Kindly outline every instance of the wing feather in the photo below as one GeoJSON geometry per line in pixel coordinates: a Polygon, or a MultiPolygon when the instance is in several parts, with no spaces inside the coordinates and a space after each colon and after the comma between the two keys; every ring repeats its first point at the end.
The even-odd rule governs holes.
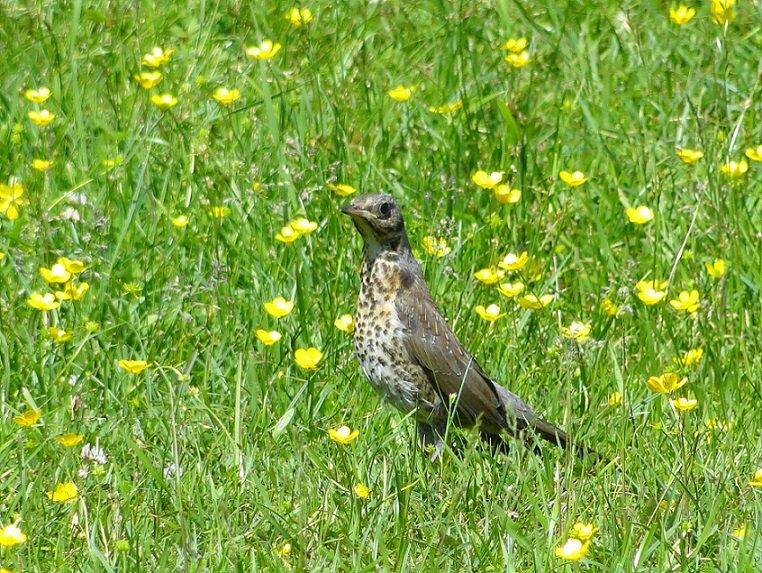
{"type": "MultiPolygon", "coordinates": [[[[480,421],[482,433],[495,434],[504,431],[520,436],[528,428],[544,439],[566,449],[569,442],[567,434],[556,426],[543,420],[518,396],[495,382],[485,373],[477,362],[464,348],[439,312],[421,278],[416,276],[417,288],[399,288],[395,302],[397,314],[405,329],[404,345],[409,357],[421,366],[430,382],[445,404],[449,403],[449,395],[458,395],[455,415],[457,423],[462,426],[471,426],[480,421]]],[[[578,452],[582,455],[593,451],[581,447],[578,452]]]]}
{"type": "Polygon", "coordinates": [[[500,395],[493,382],[483,371],[477,362],[463,347],[437,309],[426,289],[416,289],[402,288],[397,294],[395,303],[398,316],[406,329],[405,348],[409,356],[423,368],[429,380],[445,403],[448,403],[450,394],[458,395],[456,414],[460,425],[471,426],[480,418],[485,429],[496,431],[507,428],[506,412],[500,395]]]}

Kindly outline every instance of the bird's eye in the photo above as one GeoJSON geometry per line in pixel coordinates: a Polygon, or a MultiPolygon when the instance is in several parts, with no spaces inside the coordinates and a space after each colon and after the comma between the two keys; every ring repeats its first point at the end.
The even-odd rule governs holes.
{"type": "Polygon", "coordinates": [[[390,215],[391,211],[391,204],[388,202],[383,202],[379,207],[379,211],[380,215],[386,218],[390,215]]]}

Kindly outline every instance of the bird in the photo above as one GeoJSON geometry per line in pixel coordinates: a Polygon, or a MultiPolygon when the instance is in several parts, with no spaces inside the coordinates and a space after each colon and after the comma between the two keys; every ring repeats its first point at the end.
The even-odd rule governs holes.
{"type": "Polygon", "coordinates": [[[532,434],[563,448],[571,447],[570,438],[563,430],[540,418],[525,401],[493,380],[461,343],[434,303],[419,264],[412,254],[400,206],[389,193],[369,193],[358,196],[340,210],[349,216],[363,240],[360,287],[356,305],[354,341],[355,351],[363,372],[376,392],[403,413],[412,415],[416,422],[419,441],[425,451],[432,451],[432,461],[442,454],[448,421],[465,428],[477,426],[482,437],[491,444],[505,444],[503,434],[522,438],[535,449],[539,447],[532,434]]]}

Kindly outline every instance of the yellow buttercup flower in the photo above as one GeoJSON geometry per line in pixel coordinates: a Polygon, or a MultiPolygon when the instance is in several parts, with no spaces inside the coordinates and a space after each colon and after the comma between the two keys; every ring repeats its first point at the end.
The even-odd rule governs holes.
{"type": "Polygon", "coordinates": [[[282,227],[280,231],[275,235],[275,239],[281,242],[286,243],[291,243],[297,240],[301,235],[290,226],[288,225],[283,227],[282,227]]]}
{"type": "Polygon", "coordinates": [[[234,102],[240,98],[240,91],[237,89],[229,89],[225,87],[218,87],[214,92],[212,97],[219,103],[224,106],[229,105],[234,102]]]}
{"type": "Polygon", "coordinates": [[[690,399],[683,397],[675,399],[671,399],[670,401],[674,408],[680,412],[687,412],[695,409],[698,405],[698,401],[695,399],[690,399]]]}
{"type": "Polygon", "coordinates": [[[504,204],[513,204],[519,202],[522,194],[520,189],[512,188],[506,184],[499,184],[493,188],[494,195],[497,201],[504,204]]]}
{"type": "Polygon", "coordinates": [[[212,206],[208,211],[210,216],[216,219],[221,219],[227,217],[231,212],[230,208],[223,206],[212,206]]]}
{"type": "Polygon", "coordinates": [[[693,290],[691,291],[681,291],[678,296],[678,298],[669,301],[670,306],[678,311],[683,311],[692,314],[698,310],[699,306],[699,294],[697,290],[693,290]]]}
{"type": "Polygon", "coordinates": [[[517,303],[524,308],[534,310],[541,310],[553,302],[554,296],[550,294],[546,294],[539,297],[533,294],[527,294],[517,299],[517,303]]]}
{"type": "Polygon", "coordinates": [[[678,157],[680,161],[686,164],[692,164],[698,161],[704,157],[704,153],[700,150],[696,150],[688,148],[679,148],[676,152],[678,157]]]}
{"type": "Polygon", "coordinates": [[[750,160],[759,162],[762,161],[762,145],[758,145],[757,147],[753,148],[746,148],[745,154],[750,160]]]}
{"type": "Polygon", "coordinates": [[[271,40],[267,39],[262,41],[259,46],[250,46],[246,48],[246,55],[251,58],[259,60],[270,60],[279,52],[282,47],[280,43],[273,43],[271,40]]]}
{"type": "Polygon", "coordinates": [[[494,189],[502,180],[504,172],[494,172],[488,173],[485,171],[479,170],[473,174],[471,178],[474,183],[478,186],[485,189],[494,189]]]}
{"type": "Polygon", "coordinates": [[[653,392],[661,394],[668,394],[684,386],[688,382],[687,378],[681,378],[678,374],[671,372],[667,372],[661,375],[649,377],[646,383],[647,387],[653,392]]]}
{"type": "Polygon", "coordinates": [[[171,222],[175,227],[179,228],[183,228],[189,224],[189,219],[185,214],[171,218],[171,222]]]}
{"type": "Polygon", "coordinates": [[[160,83],[162,79],[162,74],[158,71],[144,71],[134,75],[133,78],[139,83],[142,88],[146,89],[150,89],[154,87],[160,83]]]}
{"type": "Polygon", "coordinates": [[[120,359],[117,364],[126,372],[132,374],[138,374],[142,373],[145,369],[149,367],[150,363],[144,360],[120,359]]]}
{"type": "Polygon", "coordinates": [[[521,37],[519,38],[510,38],[500,47],[514,53],[520,53],[524,51],[528,45],[528,41],[526,37],[521,37]]]}
{"type": "Polygon", "coordinates": [[[169,62],[171,56],[175,51],[171,49],[165,51],[160,47],[154,47],[150,52],[144,54],[141,60],[142,65],[153,68],[157,68],[169,62]]]}
{"type": "Polygon", "coordinates": [[[616,391],[609,396],[608,401],[608,405],[613,407],[621,405],[622,401],[622,396],[620,392],[616,391]]]}
{"type": "Polygon", "coordinates": [[[506,314],[502,313],[500,307],[496,304],[489,304],[486,308],[482,305],[478,305],[474,307],[474,311],[484,320],[488,322],[493,322],[505,315],[506,314]]]}
{"type": "Polygon", "coordinates": [[[313,346],[306,349],[301,348],[297,348],[294,354],[294,359],[298,366],[306,370],[313,371],[317,369],[319,363],[323,357],[323,353],[313,346]]]}
{"type": "Polygon", "coordinates": [[[115,158],[104,159],[101,163],[106,169],[111,169],[120,165],[124,164],[124,157],[118,154],[115,158]]]}
{"type": "Polygon", "coordinates": [[[650,222],[655,217],[653,212],[648,206],[639,206],[634,208],[626,208],[626,215],[629,221],[629,222],[640,225],[650,222]]]}
{"type": "Polygon", "coordinates": [[[366,500],[370,495],[370,491],[368,487],[361,483],[357,483],[353,488],[355,495],[360,499],[366,500]]]}
{"type": "Polygon", "coordinates": [[[438,106],[430,106],[428,109],[429,112],[440,114],[450,114],[454,113],[462,108],[463,104],[462,100],[459,99],[452,103],[442,105],[438,106]]]}
{"type": "Polygon", "coordinates": [[[332,184],[330,183],[326,185],[328,189],[335,192],[338,196],[344,197],[348,196],[356,192],[356,188],[353,187],[347,184],[337,183],[339,184],[332,184]]]}
{"type": "Polygon", "coordinates": [[[27,304],[33,308],[43,311],[55,310],[59,308],[60,304],[53,293],[45,293],[44,295],[38,292],[33,292],[27,300],[27,304]]]}
{"type": "Polygon", "coordinates": [[[59,327],[49,327],[47,331],[49,335],[55,343],[60,344],[70,341],[73,337],[73,331],[57,328],[59,327]]]}
{"type": "Polygon", "coordinates": [[[693,366],[697,364],[701,361],[704,352],[702,348],[694,348],[690,349],[680,357],[675,357],[673,360],[677,365],[685,367],[689,367],[693,366]]]}
{"type": "Polygon", "coordinates": [[[307,24],[313,20],[313,15],[310,9],[306,7],[293,7],[285,14],[285,18],[295,27],[300,27],[307,24]]]}
{"type": "Polygon", "coordinates": [[[636,289],[639,290],[653,289],[658,290],[663,290],[667,288],[668,282],[666,281],[654,280],[641,280],[636,283],[636,289]]]}
{"type": "Polygon", "coordinates": [[[565,338],[573,340],[581,344],[585,343],[590,339],[591,323],[585,323],[578,321],[572,321],[568,327],[561,327],[561,335],[565,338]]]}
{"type": "Polygon", "coordinates": [[[568,186],[572,188],[577,187],[585,183],[589,178],[581,171],[576,171],[572,172],[566,171],[561,171],[559,175],[562,181],[568,186]]]}
{"type": "Polygon", "coordinates": [[[58,300],[73,300],[75,301],[80,300],[89,289],[89,284],[86,282],[76,284],[72,281],[65,284],[64,291],[56,291],[55,295],[58,300]]]}
{"type": "Polygon", "coordinates": [[[18,208],[26,203],[26,199],[24,197],[25,191],[21,183],[15,179],[6,184],[0,183],[0,213],[2,213],[10,220],[17,220],[20,214],[18,208]]]}
{"type": "Polygon", "coordinates": [[[556,557],[566,560],[577,561],[585,557],[589,550],[589,541],[584,542],[575,538],[569,538],[563,545],[556,547],[555,552],[556,557]]]}
{"type": "Polygon", "coordinates": [[[286,226],[282,227],[280,231],[276,236],[276,240],[286,243],[291,243],[299,238],[312,232],[317,229],[318,224],[302,217],[289,221],[286,226]]]}
{"type": "Polygon", "coordinates": [[[299,217],[290,221],[288,225],[301,236],[306,235],[314,231],[318,228],[318,224],[303,217],[299,217]]]}
{"type": "Polygon", "coordinates": [[[123,282],[122,285],[124,292],[131,294],[137,297],[143,288],[141,284],[136,282],[123,282]]]}
{"type": "Polygon", "coordinates": [[[0,528],[0,546],[5,547],[10,547],[27,542],[28,538],[21,530],[16,523],[1,527],[0,528]]]}
{"type": "Polygon", "coordinates": [[[15,424],[25,427],[29,427],[34,426],[38,422],[41,417],[42,413],[40,410],[28,409],[20,414],[13,417],[12,420],[15,424]]]}
{"type": "Polygon", "coordinates": [[[412,96],[415,89],[413,86],[404,86],[400,84],[395,87],[387,92],[387,95],[397,102],[403,102],[409,100],[412,96]]]}
{"type": "Polygon", "coordinates": [[[352,333],[355,328],[354,317],[350,314],[344,314],[337,318],[334,322],[335,327],[343,332],[352,333]]]}
{"type": "Polygon", "coordinates": [[[39,272],[43,279],[50,284],[61,283],[65,283],[71,279],[71,275],[62,264],[56,263],[50,268],[40,267],[39,272]]]}
{"type": "Polygon", "coordinates": [[[712,278],[717,279],[721,278],[725,274],[726,270],[726,261],[722,259],[717,259],[710,262],[705,262],[705,267],[708,273],[712,278]]]}
{"type": "Polygon", "coordinates": [[[528,50],[525,50],[519,53],[510,53],[505,56],[504,60],[514,68],[518,69],[525,66],[531,62],[531,56],[528,50]]]}
{"type": "Polygon", "coordinates": [[[667,281],[641,280],[636,285],[637,297],[648,306],[656,304],[665,298],[666,294],[665,290],[667,285],[667,281]]]}
{"type": "Polygon", "coordinates": [[[73,260],[66,257],[59,257],[56,263],[62,265],[67,272],[73,275],[81,273],[86,269],[85,264],[81,261],[77,260],[73,260]]]}
{"type": "Polygon", "coordinates": [[[573,526],[569,536],[584,542],[589,541],[598,530],[598,528],[594,527],[593,524],[589,524],[582,522],[576,522],[573,526]]]}
{"type": "Polygon", "coordinates": [[[670,20],[677,25],[683,25],[692,20],[696,13],[695,8],[685,6],[681,4],[675,7],[670,8],[669,13],[670,20]]]}
{"type": "Polygon", "coordinates": [[[288,301],[282,297],[277,297],[266,303],[264,305],[266,312],[275,318],[281,318],[289,314],[293,310],[294,304],[292,301],[288,301]]]}
{"type": "Polygon", "coordinates": [[[474,274],[474,277],[481,282],[485,284],[490,285],[495,283],[502,279],[505,275],[505,271],[493,267],[491,268],[485,268],[478,271],[474,274]]]}
{"type": "Polygon", "coordinates": [[[45,102],[51,95],[51,90],[46,87],[42,87],[35,89],[29,89],[24,92],[24,97],[31,102],[40,104],[45,102]]]}
{"type": "Polygon", "coordinates": [[[512,282],[508,282],[499,284],[498,290],[501,294],[509,298],[513,298],[519,295],[524,291],[525,287],[524,283],[520,282],[510,283],[512,282]]]}
{"type": "Polygon", "coordinates": [[[517,255],[514,253],[508,253],[498,264],[499,267],[508,271],[513,271],[522,269],[527,263],[529,259],[527,251],[525,251],[517,255]]]}
{"type": "Polygon", "coordinates": [[[647,305],[651,306],[656,304],[663,300],[667,293],[663,291],[657,291],[653,289],[646,289],[637,293],[638,298],[647,305]]]}
{"type": "Polygon", "coordinates": [[[38,171],[43,172],[47,171],[53,166],[53,162],[49,160],[45,160],[37,158],[34,158],[31,164],[32,168],[38,171]]]}
{"type": "Polygon", "coordinates": [[[608,298],[604,298],[601,302],[601,308],[606,315],[610,317],[614,317],[618,314],[619,309],[616,304],[615,304],[608,298]]]}
{"type": "Polygon", "coordinates": [[[56,118],[56,114],[52,113],[48,109],[44,109],[39,111],[29,111],[27,115],[33,124],[39,127],[44,127],[50,124],[56,118]]]}
{"type": "Polygon", "coordinates": [[[742,524],[742,525],[735,529],[730,532],[730,536],[740,541],[744,539],[746,535],[746,528],[747,530],[746,524],[742,524]]]}
{"type": "Polygon", "coordinates": [[[344,425],[335,429],[328,429],[328,435],[331,440],[341,445],[348,445],[359,436],[359,429],[352,430],[349,426],[344,425]]]}
{"type": "Polygon", "coordinates": [[[430,236],[425,236],[422,240],[422,244],[425,252],[432,256],[439,257],[443,257],[449,254],[452,250],[448,245],[446,240],[442,238],[437,238],[430,236]]]}
{"type": "Polygon", "coordinates": [[[749,485],[753,487],[762,487],[762,468],[760,468],[755,471],[752,480],[749,481],[749,485]]]}
{"type": "Polygon", "coordinates": [[[178,101],[176,97],[168,93],[162,94],[156,94],[152,95],[150,99],[153,104],[160,110],[165,111],[175,106],[178,101]]]}
{"type": "Polygon", "coordinates": [[[279,341],[282,337],[281,333],[275,330],[271,331],[267,331],[259,328],[256,332],[256,336],[259,341],[266,346],[272,345],[279,341]]]}
{"type": "Polygon", "coordinates": [[[731,161],[722,165],[721,168],[721,172],[730,179],[739,179],[745,175],[748,170],[748,163],[744,158],[739,161],[731,161]]]}
{"type": "Polygon", "coordinates": [[[714,23],[721,25],[732,22],[735,19],[736,15],[734,8],[735,0],[711,0],[710,9],[714,23]]]}
{"type": "Polygon", "coordinates": [[[46,492],[47,497],[52,501],[62,503],[70,503],[75,501],[78,496],[78,487],[72,482],[68,482],[64,483],[58,483],[53,491],[46,492]]]}
{"type": "Polygon", "coordinates": [[[55,440],[61,445],[65,447],[73,447],[77,446],[83,442],[84,438],[83,434],[67,433],[55,437],[55,440]]]}

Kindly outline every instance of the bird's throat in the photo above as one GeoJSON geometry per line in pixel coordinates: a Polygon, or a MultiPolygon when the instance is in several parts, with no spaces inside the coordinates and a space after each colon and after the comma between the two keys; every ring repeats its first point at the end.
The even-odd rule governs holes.
{"type": "Polygon", "coordinates": [[[405,259],[412,258],[412,255],[409,242],[405,233],[402,233],[380,239],[373,235],[363,235],[364,242],[363,253],[363,258],[367,261],[371,262],[377,259],[381,255],[385,255],[393,253],[405,259]]]}

